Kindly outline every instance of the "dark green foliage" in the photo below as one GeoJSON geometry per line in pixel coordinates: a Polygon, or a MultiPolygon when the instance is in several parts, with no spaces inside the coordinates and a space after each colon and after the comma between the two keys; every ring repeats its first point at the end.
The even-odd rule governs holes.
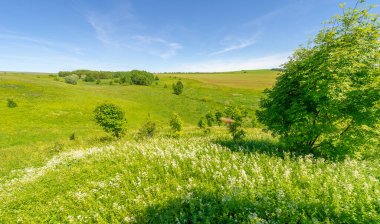
{"type": "Polygon", "coordinates": [[[172,85],[172,86],[174,94],[179,95],[183,92],[184,87],[183,83],[179,80],[180,81],[176,81],[178,82],[172,85]]]}
{"type": "Polygon", "coordinates": [[[71,140],[76,140],[76,136],[75,133],[72,133],[69,138],[71,140]]]}
{"type": "Polygon", "coordinates": [[[141,128],[139,130],[137,134],[137,138],[139,139],[152,138],[156,135],[157,131],[157,126],[156,122],[149,120],[147,122],[143,124],[141,128]]]}
{"type": "Polygon", "coordinates": [[[84,79],[85,82],[94,82],[96,79],[94,76],[90,75],[86,75],[84,79]]]}
{"type": "Polygon", "coordinates": [[[18,106],[16,102],[12,99],[7,99],[7,106],[10,108],[14,108],[18,106]]]}
{"type": "Polygon", "coordinates": [[[215,120],[216,122],[219,127],[222,123],[221,118],[223,117],[223,113],[219,111],[215,112],[215,116],[214,114],[215,120]]]}
{"type": "Polygon", "coordinates": [[[118,77],[119,77],[119,83],[122,84],[126,85],[130,85],[132,84],[131,75],[129,72],[122,72],[124,73],[120,73],[118,77]]]}
{"type": "Polygon", "coordinates": [[[173,132],[175,137],[180,137],[182,134],[183,126],[183,122],[181,118],[178,114],[174,113],[169,123],[172,131],[173,132]]]}
{"type": "Polygon", "coordinates": [[[106,103],[96,107],[94,111],[95,119],[96,123],[100,125],[105,131],[111,133],[117,138],[118,138],[122,137],[125,133],[125,128],[126,120],[125,115],[122,109],[114,104],[106,103]]]}
{"type": "Polygon", "coordinates": [[[208,126],[207,121],[205,118],[201,118],[198,122],[198,126],[202,131],[203,129],[204,134],[209,134],[211,133],[211,129],[209,128],[212,126],[208,126]]]}
{"type": "Polygon", "coordinates": [[[133,84],[138,85],[145,85],[147,86],[152,84],[154,80],[154,75],[151,73],[145,71],[133,70],[130,72],[131,76],[131,80],[133,84]]]}
{"type": "Polygon", "coordinates": [[[246,109],[241,107],[234,107],[230,106],[225,109],[224,114],[227,118],[228,120],[229,121],[225,122],[234,141],[242,140],[245,137],[246,133],[244,129],[243,128],[243,121],[248,115],[248,113],[246,109]]]}
{"type": "Polygon", "coordinates": [[[75,75],[79,78],[84,77],[84,81],[88,82],[92,82],[96,80],[118,78],[119,83],[122,84],[148,85],[150,85],[154,82],[155,78],[153,74],[145,71],[134,70],[127,72],[118,72],[102,71],[80,70],[76,70],[74,71],[61,71],[57,74],[61,77],[66,77],[70,76],[75,75]]]}
{"type": "Polygon", "coordinates": [[[213,114],[210,112],[205,115],[205,116],[207,124],[208,127],[212,127],[214,122],[215,122],[215,118],[213,114]]]}
{"type": "Polygon", "coordinates": [[[159,81],[159,77],[157,76],[155,76],[155,81],[159,81]]]}
{"type": "Polygon", "coordinates": [[[168,88],[167,84],[165,82],[164,87],[164,88],[168,88]]]}
{"type": "Polygon", "coordinates": [[[295,52],[289,62],[284,65],[284,69],[273,88],[265,91],[266,98],[261,100],[260,106],[261,110],[257,112],[259,121],[266,125],[273,134],[279,137],[284,147],[309,153],[320,153],[334,156],[351,152],[355,150],[365,149],[378,144],[379,134],[380,111],[379,107],[380,97],[380,39],[380,28],[378,16],[370,14],[368,9],[358,8],[354,9],[344,9],[343,15],[337,16],[332,20],[326,28],[319,32],[312,45],[308,47],[302,47],[295,52]]]}
{"type": "Polygon", "coordinates": [[[74,74],[72,75],[66,76],[64,77],[65,83],[69,84],[76,85],[78,80],[78,76],[74,74]]]}
{"type": "Polygon", "coordinates": [[[101,80],[99,79],[98,80],[97,78],[96,83],[98,86],[101,82],[101,80]]]}

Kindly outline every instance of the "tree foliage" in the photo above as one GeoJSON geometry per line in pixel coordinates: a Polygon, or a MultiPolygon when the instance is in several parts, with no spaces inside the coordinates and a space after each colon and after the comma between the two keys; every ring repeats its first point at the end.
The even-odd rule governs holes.
{"type": "Polygon", "coordinates": [[[118,138],[122,137],[125,133],[125,128],[126,120],[124,111],[119,107],[116,105],[108,103],[106,103],[96,107],[94,111],[95,119],[96,123],[100,125],[105,131],[111,133],[117,138],[118,138]]]}
{"type": "Polygon", "coordinates": [[[184,86],[183,84],[180,80],[176,83],[172,85],[174,86],[172,86],[174,94],[179,95],[183,92],[184,86]]]}
{"type": "Polygon", "coordinates": [[[284,66],[282,72],[273,88],[265,91],[266,98],[262,99],[260,104],[261,110],[257,112],[258,118],[273,134],[278,136],[285,147],[310,152],[318,151],[324,153],[352,152],[352,150],[367,147],[372,144],[378,144],[379,136],[376,127],[379,123],[380,114],[379,110],[380,104],[380,57],[379,24],[378,15],[369,13],[370,7],[361,7],[361,0],[355,8],[343,8],[343,14],[335,17],[318,34],[311,45],[298,49],[284,66]]]}
{"type": "Polygon", "coordinates": [[[174,113],[169,123],[172,131],[174,132],[174,136],[176,137],[180,137],[182,134],[183,126],[183,122],[181,118],[178,114],[174,113]]]}
{"type": "Polygon", "coordinates": [[[10,108],[14,108],[18,106],[16,102],[12,99],[9,99],[8,97],[7,102],[7,106],[10,108]]]}
{"type": "Polygon", "coordinates": [[[246,109],[241,107],[236,107],[230,106],[226,108],[225,107],[224,114],[226,117],[225,119],[222,119],[223,121],[227,126],[230,133],[231,134],[234,141],[242,140],[245,137],[246,133],[243,127],[243,123],[244,119],[248,116],[248,113],[246,109]]]}

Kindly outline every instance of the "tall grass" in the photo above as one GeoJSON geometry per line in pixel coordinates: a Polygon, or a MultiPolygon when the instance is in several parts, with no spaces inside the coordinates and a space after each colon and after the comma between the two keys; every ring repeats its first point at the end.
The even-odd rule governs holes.
{"type": "Polygon", "coordinates": [[[216,143],[213,137],[191,137],[182,139],[162,138],[139,142],[132,141],[120,142],[101,147],[84,148],[58,154],[41,166],[13,171],[0,181],[0,222],[11,222],[17,220],[22,223],[39,222],[64,222],[75,223],[79,222],[146,223],[192,223],[196,222],[229,223],[255,222],[268,223],[316,223],[320,222],[343,223],[375,223],[380,221],[380,165],[375,161],[362,161],[347,159],[341,162],[333,162],[306,156],[292,156],[286,153],[281,157],[256,151],[232,151],[226,147],[216,143]]]}

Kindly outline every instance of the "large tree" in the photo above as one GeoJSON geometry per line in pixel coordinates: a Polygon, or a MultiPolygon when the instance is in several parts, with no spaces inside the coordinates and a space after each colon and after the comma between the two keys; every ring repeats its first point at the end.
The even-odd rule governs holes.
{"type": "Polygon", "coordinates": [[[378,14],[372,14],[368,11],[374,7],[361,6],[364,1],[359,1],[354,8],[347,8],[341,5],[343,11],[342,15],[335,16],[318,34],[312,43],[305,47],[298,49],[284,66],[282,72],[273,88],[265,91],[266,97],[262,99],[260,105],[261,109],[257,112],[258,118],[274,135],[279,136],[283,146],[292,149],[312,153],[317,150],[321,152],[346,152],[370,146],[379,146],[380,90],[380,47],[379,32],[380,28],[378,14]]]}

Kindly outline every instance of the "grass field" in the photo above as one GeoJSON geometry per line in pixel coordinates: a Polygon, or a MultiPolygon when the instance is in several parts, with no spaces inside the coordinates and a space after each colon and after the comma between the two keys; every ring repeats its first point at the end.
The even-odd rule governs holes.
{"type": "Polygon", "coordinates": [[[211,135],[206,136],[195,126],[200,117],[210,110],[223,108],[228,105],[245,105],[252,113],[257,107],[263,90],[274,83],[277,72],[262,70],[216,74],[159,74],[160,80],[151,86],[130,86],[110,85],[108,79],[97,85],[80,81],[77,85],[70,85],[45,74],[0,73],[0,113],[1,117],[0,136],[0,223],[380,223],[380,169],[379,156],[348,158],[342,161],[336,161],[305,155],[297,155],[279,149],[276,139],[257,128],[248,129],[248,136],[243,142],[232,142],[224,127],[212,128],[211,135]],[[125,110],[128,121],[128,133],[122,140],[114,141],[95,124],[92,112],[97,105],[104,102],[116,103],[125,110]],[[137,130],[148,116],[159,123],[160,134],[151,140],[138,141],[133,138],[137,130]],[[185,121],[185,135],[178,140],[167,135],[168,122],[174,111],[185,121]],[[171,85],[179,79],[185,84],[184,94],[177,96],[172,93],[171,85]],[[19,107],[7,108],[7,98],[13,98],[19,107]],[[77,139],[69,141],[69,136],[74,133],[77,139]]]}
{"type": "Polygon", "coordinates": [[[202,82],[214,85],[229,87],[233,88],[254,90],[261,91],[272,86],[279,72],[278,71],[264,70],[248,70],[244,71],[235,72],[215,73],[198,73],[182,74],[184,73],[162,74],[165,76],[173,76],[183,78],[187,78],[201,81],[202,82]]]}

